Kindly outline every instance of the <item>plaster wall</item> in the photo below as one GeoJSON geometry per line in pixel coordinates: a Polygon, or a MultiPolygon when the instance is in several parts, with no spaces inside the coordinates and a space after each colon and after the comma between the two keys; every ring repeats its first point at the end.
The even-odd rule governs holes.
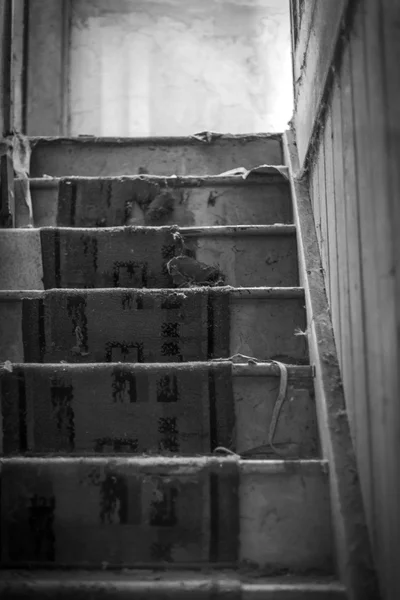
{"type": "Polygon", "coordinates": [[[284,131],[292,114],[293,102],[290,45],[289,0],[150,0],[72,0],[70,63],[70,126],[72,135],[86,134],[108,136],[186,135],[205,130],[239,133],[284,131]]]}

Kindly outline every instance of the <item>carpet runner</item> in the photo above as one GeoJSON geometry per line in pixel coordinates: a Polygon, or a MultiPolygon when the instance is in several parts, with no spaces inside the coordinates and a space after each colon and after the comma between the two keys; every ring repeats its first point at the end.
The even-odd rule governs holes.
{"type": "Polygon", "coordinates": [[[195,288],[177,292],[173,290],[130,290],[118,289],[89,291],[59,290],[48,291],[40,298],[27,298],[23,300],[22,323],[25,362],[129,362],[133,363],[203,361],[216,357],[229,357],[230,331],[229,289],[225,288],[195,288]]]}
{"type": "Polygon", "coordinates": [[[1,532],[2,559],[3,565],[49,565],[88,566],[116,565],[120,568],[142,564],[155,565],[171,563],[184,565],[190,563],[236,563],[238,556],[238,533],[239,523],[238,500],[239,468],[237,460],[211,458],[195,459],[182,462],[162,458],[148,459],[120,458],[116,460],[111,458],[97,459],[16,459],[2,461],[1,532]]]}
{"type": "Polygon", "coordinates": [[[172,279],[167,270],[167,262],[181,253],[182,248],[179,236],[175,235],[173,228],[159,228],[127,227],[121,230],[82,231],[71,229],[40,229],[44,278],[44,289],[59,288],[113,288],[117,287],[136,288],[167,288],[172,286],[172,279]]]}
{"type": "Polygon", "coordinates": [[[27,451],[40,453],[71,452],[179,454],[209,454],[218,446],[232,447],[235,419],[231,363],[183,363],[175,366],[173,370],[166,364],[143,365],[121,364],[107,366],[24,365],[14,366],[12,372],[4,373],[0,380],[1,407],[3,418],[3,454],[9,455],[27,451]]]}

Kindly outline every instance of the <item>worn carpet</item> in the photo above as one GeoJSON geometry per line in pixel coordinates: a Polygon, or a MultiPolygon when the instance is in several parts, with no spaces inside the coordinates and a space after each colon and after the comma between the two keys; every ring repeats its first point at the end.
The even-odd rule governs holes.
{"type": "Polygon", "coordinates": [[[94,227],[117,226],[134,224],[151,225],[161,225],[169,223],[175,208],[175,204],[181,200],[179,190],[173,190],[167,187],[161,177],[158,183],[143,176],[132,178],[123,177],[115,178],[99,178],[67,177],[61,178],[59,185],[57,222],[58,226],[79,227],[94,227]]]}
{"type": "Polygon", "coordinates": [[[194,288],[180,291],[166,290],[99,289],[95,290],[50,290],[39,298],[24,298],[22,309],[22,328],[24,348],[24,361],[37,363],[80,362],[129,362],[134,363],[202,361],[229,356],[230,336],[230,313],[229,288],[194,288]]]}
{"type": "Polygon", "coordinates": [[[235,412],[233,395],[231,363],[185,363],[172,367],[167,364],[141,365],[16,365],[11,372],[4,373],[0,379],[1,407],[3,418],[3,454],[10,455],[22,452],[147,453],[209,454],[218,446],[230,447],[234,433],[235,412]]]}
{"type": "Polygon", "coordinates": [[[40,230],[42,250],[45,289],[60,288],[125,288],[167,288],[172,286],[172,279],[167,268],[168,261],[181,253],[181,244],[178,237],[172,228],[157,228],[127,227],[122,229],[109,230],[85,230],[46,228],[40,230]]]}
{"type": "Polygon", "coordinates": [[[235,562],[237,558],[239,517],[238,504],[239,471],[237,461],[229,459],[203,458],[183,462],[166,459],[135,459],[121,457],[117,460],[111,458],[97,459],[39,458],[3,460],[1,472],[1,541],[3,565],[62,566],[137,566],[144,564],[156,566],[166,562],[175,564],[235,562]]]}

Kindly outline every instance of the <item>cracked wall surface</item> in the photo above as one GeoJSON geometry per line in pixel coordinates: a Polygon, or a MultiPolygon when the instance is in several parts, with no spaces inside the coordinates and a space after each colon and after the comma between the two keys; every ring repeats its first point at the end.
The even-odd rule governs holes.
{"type": "Polygon", "coordinates": [[[290,50],[290,25],[288,0],[173,0],[73,0],[72,19],[70,100],[71,104],[71,133],[110,136],[186,135],[203,130],[239,133],[283,131],[291,117],[293,101],[290,50]]]}

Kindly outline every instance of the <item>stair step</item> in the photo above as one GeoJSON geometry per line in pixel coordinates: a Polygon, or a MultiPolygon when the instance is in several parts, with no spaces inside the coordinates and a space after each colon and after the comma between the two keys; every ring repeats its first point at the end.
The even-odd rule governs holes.
{"type": "MultiPolygon", "coordinates": [[[[203,363],[165,364],[137,365],[118,364],[57,365],[12,365],[12,372],[4,373],[0,380],[0,394],[3,419],[3,446],[0,451],[6,455],[24,452],[49,453],[150,453],[171,452],[183,455],[209,454],[218,446],[225,446],[240,453],[263,446],[258,455],[269,458],[278,458],[269,445],[269,429],[279,387],[279,369],[274,365],[233,365],[229,363],[203,363]]],[[[316,457],[318,451],[316,418],[311,367],[288,367],[288,388],[278,421],[274,443],[278,451],[295,458],[316,457]]]]}
{"type": "Polygon", "coordinates": [[[137,225],[168,225],[191,226],[292,223],[292,212],[289,181],[277,171],[269,175],[258,175],[245,180],[241,177],[154,177],[148,176],[116,178],[79,179],[73,178],[70,186],[63,185],[59,199],[60,180],[56,178],[32,178],[30,182],[35,226],[71,226],[84,227],[137,225]]]}
{"type": "Polygon", "coordinates": [[[175,564],[185,566],[208,564],[232,566],[242,564],[270,571],[288,569],[294,572],[317,571],[332,573],[332,542],[327,462],[321,461],[242,461],[232,457],[170,458],[153,457],[65,458],[4,458],[0,460],[2,492],[1,501],[2,568],[36,566],[41,568],[63,566],[73,567],[86,566],[133,567],[175,564]]]}
{"type": "Polygon", "coordinates": [[[34,177],[40,177],[46,174],[52,176],[76,175],[89,176],[115,176],[145,173],[168,176],[174,174],[178,176],[191,175],[215,175],[239,167],[252,168],[260,164],[283,165],[282,138],[280,134],[260,134],[256,135],[221,135],[210,144],[191,137],[147,138],[98,138],[90,136],[83,136],[74,138],[48,137],[30,137],[32,152],[30,175],[34,177]]]}
{"type": "Polygon", "coordinates": [[[203,283],[219,280],[227,285],[250,287],[260,285],[268,285],[272,287],[293,286],[298,285],[298,272],[295,227],[290,224],[269,226],[183,228],[178,231],[168,227],[125,227],[109,229],[72,229],[68,228],[14,229],[0,231],[0,253],[2,260],[0,267],[0,289],[17,289],[88,288],[126,287],[137,288],[173,288],[192,281],[203,283]],[[190,255],[186,261],[180,258],[176,261],[179,274],[174,277],[168,272],[167,264],[172,257],[190,255]],[[204,264],[199,266],[192,258],[204,264]]]}
{"type": "Polygon", "coordinates": [[[220,597],[235,600],[346,600],[345,589],[341,584],[329,577],[299,577],[293,576],[261,578],[254,580],[241,576],[234,572],[225,572],[203,573],[183,571],[175,572],[152,571],[147,574],[143,571],[124,571],[118,572],[94,571],[30,571],[13,570],[0,573],[0,594],[3,600],[28,600],[32,599],[47,600],[59,598],[65,600],[129,600],[151,600],[155,599],[166,600],[213,600],[220,597]]]}
{"type": "Polygon", "coordinates": [[[308,360],[307,338],[297,332],[306,328],[303,288],[229,288],[189,288],[182,290],[145,290],[119,289],[28,291],[20,292],[0,291],[1,310],[0,315],[0,361],[51,363],[63,361],[75,363],[110,362],[168,362],[201,361],[217,358],[226,358],[238,353],[264,360],[274,359],[293,364],[305,364],[308,360]]]}

